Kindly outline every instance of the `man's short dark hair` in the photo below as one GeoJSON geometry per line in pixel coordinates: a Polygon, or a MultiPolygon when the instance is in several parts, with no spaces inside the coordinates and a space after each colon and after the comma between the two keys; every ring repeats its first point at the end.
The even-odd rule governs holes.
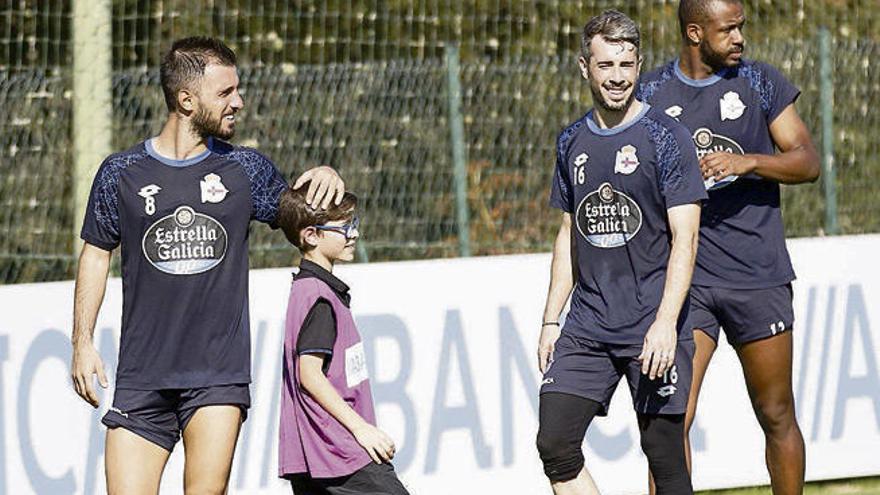
{"type": "Polygon", "coordinates": [[[339,205],[333,203],[325,210],[312,208],[306,201],[306,194],[308,190],[309,182],[307,182],[298,189],[294,189],[290,186],[281,194],[276,219],[276,224],[283,232],[286,238],[303,253],[311,249],[308,245],[303,245],[301,241],[301,233],[303,229],[315,225],[325,224],[332,221],[344,220],[352,218],[358,199],[352,192],[345,192],[339,205]]]}
{"type": "Polygon", "coordinates": [[[627,42],[633,44],[638,52],[640,44],[640,35],[638,27],[634,21],[624,14],[616,10],[607,10],[590,19],[584,27],[582,38],[582,55],[588,62],[590,59],[590,44],[592,40],[596,35],[600,35],[606,42],[627,42]]]}
{"type": "Polygon", "coordinates": [[[708,20],[712,4],[717,1],[728,3],[742,3],[742,0],[680,0],[678,12],[679,21],[681,34],[684,39],[687,35],[686,30],[688,24],[692,23],[702,25],[708,20]]]}
{"type": "Polygon", "coordinates": [[[236,66],[236,55],[228,46],[218,39],[198,36],[185,38],[175,41],[162,60],[160,68],[160,79],[168,111],[174,111],[177,107],[177,95],[180,90],[189,88],[204,75],[205,69],[209,63],[213,63],[225,66],[236,66]]]}

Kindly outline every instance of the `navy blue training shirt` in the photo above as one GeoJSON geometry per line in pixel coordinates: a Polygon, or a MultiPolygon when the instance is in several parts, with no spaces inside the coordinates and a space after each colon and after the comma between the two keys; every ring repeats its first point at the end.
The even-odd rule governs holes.
{"type": "Polygon", "coordinates": [[[98,170],[92,188],[81,234],[83,241],[109,251],[121,245],[123,293],[122,329],[116,388],[146,390],[199,387],[250,382],[250,346],[248,304],[248,227],[251,219],[271,224],[276,218],[278,199],[287,184],[271,161],[254,150],[212,140],[206,152],[189,160],[175,161],[156,154],[149,140],[129,150],[109,156],[98,170]]]}
{"type": "MultiPolygon", "coordinates": [[[[770,124],[784,109],[795,101],[800,93],[779,71],[767,64],[744,59],[737,67],[725,69],[704,80],[692,80],[681,72],[677,59],[642,76],[639,86],[639,97],[684,124],[690,131],[700,157],[715,151],[723,151],[738,154],[774,154],[776,149],[769,130],[770,124]]],[[[796,278],[785,244],[783,223],[780,208],[780,189],[778,183],[751,174],[716,184],[708,181],[709,199],[702,212],[699,248],[693,281],[694,285],[743,289],[766,288],[785,284],[796,278]]]]}
{"type": "MultiPolygon", "coordinates": [[[[693,143],[686,128],[646,103],[639,115],[623,125],[609,129],[601,129],[593,119],[592,111],[563,131],[557,141],[557,160],[550,205],[572,214],[574,236],[576,240],[578,277],[563,331],[601,342],[616,344],[641,344],[654,319],[662,298],[671,248],[671,233],[668,226],[667,210],[676,206],[699,202],[707,197],[702,181],[693,143]]],[[[678,326],[680,340],[690,338],[692,330],[685,324],[688,312],[687,301],[681,311],[678,326]]]]}

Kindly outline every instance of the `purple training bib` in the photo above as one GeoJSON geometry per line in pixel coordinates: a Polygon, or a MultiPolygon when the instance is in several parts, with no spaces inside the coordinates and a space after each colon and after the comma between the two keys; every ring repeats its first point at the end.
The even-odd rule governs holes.
{"type": "Polygon", "coordinates": [[[331,288],[317,278],[306,278],[293,281],[288,305],[284,347],[283,384],[279,436],[279,476],[306,472],[314,478],[331,478],[349,475],[373,461],[348,430],[323,408],[302,388],[298,368],[297,341],[301,327],[310,310],[318,299],[323,299],[331,304],[336,318],[337,332],[327,378],[342,398],[368,423],[376,425],[375,415],[363,345],[350,310],[339,299],[331,288]]]}

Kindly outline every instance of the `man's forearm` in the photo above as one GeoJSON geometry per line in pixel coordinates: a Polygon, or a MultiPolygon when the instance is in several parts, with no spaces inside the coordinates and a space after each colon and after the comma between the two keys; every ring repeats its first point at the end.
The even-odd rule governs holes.
{"type": "Polygon", "coordinates": [[[748,155],[754,161],[753,172],[760,176],[781,183],[792,184],[815,181],[819,177],[820,171],[820,158],[809,131],[797,112],[793,103],[787,107],[770,123],[769,130],[774,143],[781,153],[774,154],[748,155]]]}
{"type": "Polygon", "coordinates": [[[814,181],[818,178],[820,166],[818,154],[811,144],[805,144],[785,152],[772,155],[755,154],[749,156],[755,160],[754,172],[761,177],[781,183],[788,184],[795,184],[814,181]]]}
{"type": "Polygon", "coordinates": [[[80,256],[75,288],[74,309],[74,322],[71,340],[74,347],[83,344],[91,344],[97,316],[104,297],[111,253],[89,245],[85,245],[80,256]]]}
{"type": "Polygon", "coordinates": [[[677,320],[682,306],[689,289],[693,271],[693,266],[697,247],[690,247],[689,242],[687,246],[681,246],[677,249],[673,246],[669,261],[663,295],[657,317],[659,319],[667,318],[671,320],[677,320]]]}
{"type": "Polygon", "coordinates": [[[672,231],[672,240],[663,295],[657,315],[657,319],[677,320],[682,306],[689,290],[694,267],[698,243],[699,207],[695,205],[687,205],[670,215],[670,224],[672,231]]]}
{"type": "Polygon", "coordinates": [[[574,282],[573,266],[571,252],[571,224],[564,222],[558,233],[555,241],[551,266],[551,278],[543,316],[544,321],[556,321],[570,296],[574,282]]]}

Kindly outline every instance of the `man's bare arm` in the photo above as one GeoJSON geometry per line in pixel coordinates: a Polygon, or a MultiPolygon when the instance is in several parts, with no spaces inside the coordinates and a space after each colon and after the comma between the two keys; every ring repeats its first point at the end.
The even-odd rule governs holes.
{"type": "MultiPolygon", "coordinates": [[[[557,321],[573,289],[574,279],[571,233],[572,221],[571,214],[564,213],[561,225],[554,243],[553,255],[551,265],[551,278],[543,316],[544,321],[557,321]]],[[[545,372],[554,348],[555,343],[561,331],[558,325],[544,325],[541,330],[538,349],[538,360],[540,372],[545,372]]]]}
{"type": "Polygon", "coordinates": [[[770,125],[770,135],[781,153],[771,154],[754,154],[738,155],[726,153],[715,153],[708,155],[701,160],[701,168],[705,178],[714,176],[718,181],[729,175],[744,175],[752,172],[764,178],[787,184],[795,184],[815,181],[820,175],[820,159],[807,127],[797,113],[794,104],[790,104],[770,125]]]}
{"type": "Polygon", "coordinates": [[[698,243],[698,235],[701,209],[699,204],[687,204],[668,209],[669,224],[672,237],[671,249],[663,295],[658,312],[658,318],[677,320],[678,316],[689,290],[694,267],[698,243]]]}
{"type": "Polygon", "coordinates": [[[293,186],[293,189],[297,189],[307,182],[309,182],[309,187],[306,196],[306,200],[312,208],[319,208],[326,210],[332,202],[337,205],[341,203],[345,190],[345,185],[343,180],[339,174],[332,168],[328,166],[320,166],[308,170],[298,177],[293,186]]]}
{"type": "Polygon", "coordinates": [[[677,340],[677,323],[681,309],[689,290],[697,251],[700,213],[700,206],[694,203],[673,207],[668,210],[669,225],[672,236],[671,249],[662,299],[654,322],[647,332],[642,352],[639,358],[642,362],[642,373],[647,374],[651,380],[662,374],[673,365],[677,340]]]}
{"type": "Polygon", "coordinates": [[[104,296],[112,252],[85,243],[81,252],[76,280],[73,329],[71,339],[73,350],[71,366],[71,375],[74,387],[78,395],[96,408],[99,404],[97,395],[93,382],[93,375],[97,375],[100,385],[106,389],[108,383],[102,361],[93,344],[93,334],[98,313],[104,296]]]}

